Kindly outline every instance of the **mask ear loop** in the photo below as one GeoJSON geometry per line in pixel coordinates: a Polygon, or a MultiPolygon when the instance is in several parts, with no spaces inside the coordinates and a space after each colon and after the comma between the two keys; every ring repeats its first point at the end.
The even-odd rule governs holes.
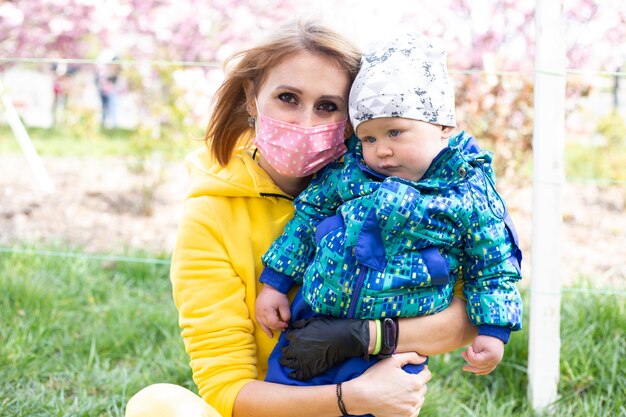
{"type": "Polygon", "coordinates": [[[258,138],[258,127],[260,123],[261,119],[261,114],[258,108],[258,103],[256,97],[254,98],[256,113],[256,119],[254,124],[255,134],[255,140],[257,136],[258,138]]]}
{"type": "Polygon", "coordinates": [[[255,121],[252,127],[254,127],[255,133],[253,140],[252,138],[252,143],[254,147],[253,158],[255,160],[257,160],[257,154],[259,153],[259,149],[257,145],[256,146],[259,130],[259,126],[261,119],[261,115],[258,108],[258,105],[256,97],[254,98],[256,113],[256,118],[252,117],[254,116],[249,116],[255,119],[255,121]]]}

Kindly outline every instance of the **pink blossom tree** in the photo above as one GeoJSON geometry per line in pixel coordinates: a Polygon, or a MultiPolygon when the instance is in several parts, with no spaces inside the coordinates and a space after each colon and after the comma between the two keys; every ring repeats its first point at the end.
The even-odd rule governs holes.
{"type": "MultiPolygon", "coordinates": [[[[163,126],[173,126],[173,132],[180,134],[180,123],[186,120],[192,125],[198,118],[188,117],[196,112],[206,114],[208,109],[195,109],[188,106],[180,98],[184,93],[173,84],[174,74],[190,67],[185,63],[199,62],[194,70],[206,73],[234,49],[246,44],[262,30],[267,29],[290,17],[297,2],[282,0],[270,2],[259,0],[122,0],[112,1],[74,0],[17,0],[0,3],[0,57],[9,58],[42,59],[40,69],[45,70],[55,59],[103,60],[109,63],[113,55],[120,59],[114,64],[122,66],[121,78],[125,80],[129,88],[138,92],[149,122],[140,126],[158,133],[163,126]],[[153,65],[123,64],[127,61],[158,61],[153,65]],[[156,130],[153,123],[156,119],[158,126],[156,130]]],[[[98,64],[81,63],[80,70],[96,72],[98,64]]],[[[2,68],[17,62],[5,61],[2,68]]]]}
{"type": "Polygon", "coordinates": [[[69,57],[87,57],[92,43],[105,34],[99,30],[95,30],[92,24],[97,15],[97,6],[88,2],[74,1],[34,0],[19,0],[0,3],[0,56],[15,58],[50,57],[54,58],[69,57]]]}
{"type": "MultiPolygon", "coordinates": [[[[405,19],[430,34],[445,40],[449,53],[449,66],[457,83],[457,115],[461,126],[487,142],[499,161],[499,174],[512,177],[528,159],[532,140],[534,41],[535,34],[534,19],[535,0],[450,0],[446,2],[425,2],[418,11],[406,15],[405,19]]],[[[572,70],[597,71],[616,71],[626,62],[626,9],[621,0],[574,0],[566,3],[565,13],[568,68],[572,70]]],[[[568,80],[568,115],[577,107],[577,98],[588,94],[591,88],[587,79],[571,76],[568,80]]]]}
{"type": "Polygon", "coordinates": [[[23,58],[95,58],[104,49],[115,49],[122,55],[138,59],[163,59],[193,61],[211,61],[216,59],[223,45],[240,44],[253,38],[260,29],[266,29],[289,17],[296,3],[285,0],[272,1],[214,0],[208,2],[199,0],[120,0],[113,2],[103,2],[80,0],[17,0],[0,3],[0,55],[4,57],[23,58]]]}
{"type": "MultiPolygon", "coordinates": [[[[180,97],[186,93],[173,88],[173,82],[190,69],[184,62],[202,62],[194,70],[206,75],[215,64],[256,37],[258,33],[304,11],[309,6],[302,0],[122,0],[101,2],[93,0],[16,0],[0,3],[0,57],[32,58],[96,58],[105,50],[113,51],[122,60],[166,60],[170,65],[125,65],[123,74],[133,89],[138,89],[151,118],[164,126],[171,125],[176,133],[181,122],[190,125],[198,124],[198,118],[189,114],[206,114],[208,109],[186,104],[180,97]]],[[[508,165],[502,169],[510,173],[517,171],[524,158],[516,158],[514,150],[529,150],[532,131],[532,72],[534,64],[534,0],[443,0],[436,2],[420,2],[404,14],[404,21],[425,32],[443,38],[449,50],[449,66],[458,82],[457,91],[459,118],[467,128],[479,137],[485,138],[508,165]]],[[[571,69],[613,71],[622,67],[626,58],[626,11],[622,0],[573,0],[565,3],[565,10],[568,65],[571,69]]],[[[585,79],[568,81],[568,93],[573,97],[586,94],[590,89],[585,79]]]]}

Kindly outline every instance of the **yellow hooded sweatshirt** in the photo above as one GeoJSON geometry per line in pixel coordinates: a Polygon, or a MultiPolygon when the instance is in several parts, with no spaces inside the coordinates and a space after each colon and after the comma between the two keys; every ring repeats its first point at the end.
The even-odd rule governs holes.
{"type": "Polygon", "coordinates": [[[267,359],[277,340],[268,338],[255,324],[255,299],[260,286],[258,279],[263,267],[261,261],[262,256],[292,217],[294,208],[291,197],[279,189],[248,152],[236,154],[226,167],[221,167],[213,161],[207,149],[203,147],[187,157],[186,164],[190,174],[190,189],[185,204],[171,266],[171,276],[174,300],[179,312],[179,322],[193,373],[201,397],[224,416],[231,416],[235,400],[241,388],[253,379],[264,379],[267,368],[267,359]]]}

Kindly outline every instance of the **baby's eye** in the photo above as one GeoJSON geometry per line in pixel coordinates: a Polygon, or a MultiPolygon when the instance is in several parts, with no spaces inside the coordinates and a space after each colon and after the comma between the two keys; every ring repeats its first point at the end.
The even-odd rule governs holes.
{"type": "Polygon", "coordinates": [[[294,94],[290,93],[283,93],[278,96],[279,100],[280,100],[284,102],[293,104],[297,104],[297,100],[294,94]]]}
{"type": "Polygon", "coordinates": [[[337,111],[338,107],[335,103],[331,102],[326,102],[319,104],[318,109],[319,110],[327,112],[333,112],[337,111]]]}
{"type": "Polygon", "coordinates": [[[368,143],[374,143],[376,140],[376,138],[372,136],[366,136],[362,138],[362,141],[368,143]]]}
{"type": "Polygon", "coordinates": [[[392,137],[396,137],[400,135],[400,131],[396,129],[392,129],[388,131],[389,136],[392,137]]]}

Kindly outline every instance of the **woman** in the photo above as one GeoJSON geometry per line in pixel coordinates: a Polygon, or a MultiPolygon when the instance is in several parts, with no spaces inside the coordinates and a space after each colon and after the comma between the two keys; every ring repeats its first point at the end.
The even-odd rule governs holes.
{"type": "MultiPolygon", "coordinates": [[[[349,88],[357,71],[360,57],[358,50],[337,33],[311,23],[299,23],[283,30],[267,42],[236,55],[237,60],[216,95],[213,114],[206,135],[208,149],[198,150],[187,158],[191,179],[191,189],[187,199],[172,260],[171,279],[183,337],[201,399],[183,388],[166,384],[153,385],[139,392],[128,403],[126,417],[148,416],[337,416],[342,406],[350,414],[373,414],[379,416],[416,416],[423,402],[430,374],[427,369],[415,376],[401,370],[406,363],[419,363],[424,360],[414,353],[401,353],[381,361],[361,376],[343,384],[341,392],[336,386],[294,387],[264,382],[267,359],[275,343],[253,322],[255,298],[261,287],[257,279],[262,270],[261,257],[293,214],[292,198],[307,186],[311,174],[342,152],[349,88]],[[311,127],[322,131],[325,139],[303,148],[289,145],[285,135],[297,134],[308,140],[314,137],[311,127]],[[251,148],[250,143],[256,128],[261,133],[251,148]]],[[[468,321],[463,300],[455,299],[451,307],[435,316],[401,320],[397,351],[435,354],[461,347],[475,336],[476,330],[468,321]]],[[[368,336],[370,354],[376,338],[368,336]]]]}

